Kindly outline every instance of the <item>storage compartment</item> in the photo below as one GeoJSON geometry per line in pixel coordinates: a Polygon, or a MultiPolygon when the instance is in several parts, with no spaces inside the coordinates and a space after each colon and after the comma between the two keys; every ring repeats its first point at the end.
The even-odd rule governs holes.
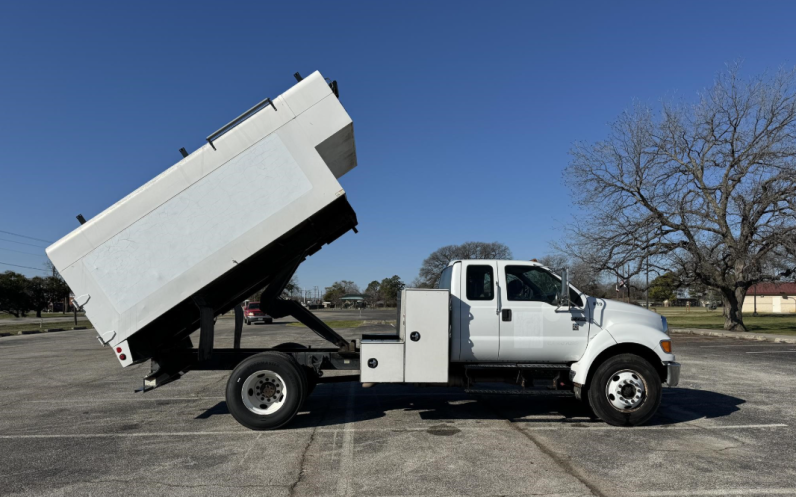
{"type": "Polygon", "coordinates": [[[360,378],[362,383],[400,383],[404,381],[404,343],[394,340],[364,340],[361,342],[360,357],[361,361],[360,378]]]}
{"type": "Polygon", "coordinates": [[[401,306],[401,322],[405,345],[405,370],[404,381],[408,383],[448,383],[448,374],[450,341],[449,334],[449,315],[450,299],[448,290],[418,289],[406,289],[402,291],[401,306]]]}

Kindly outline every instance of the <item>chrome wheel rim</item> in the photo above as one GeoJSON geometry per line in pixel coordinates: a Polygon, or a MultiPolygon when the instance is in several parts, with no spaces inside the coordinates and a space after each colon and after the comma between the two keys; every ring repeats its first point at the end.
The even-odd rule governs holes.
{"type": "Polygon", "coordinates": [[[644,402],[646,398],[647,388],[646,382],[641,374],[635,371],[626,369],[614,373],[608,380],[605,391],[606,398],[613,407],[618,410],[624,412],[632,411],[638,409],[644,402]]]}
{"type": "Polygon", "coordinates": [[[280,410],[285,403],[288,393],[284,382],[280,375],[270,370],[261,370],[250,375],[244,382],[241,389],[241,395],[244,404],[249,411],[258,415],[270,415],[275,413],[280,410]]]}

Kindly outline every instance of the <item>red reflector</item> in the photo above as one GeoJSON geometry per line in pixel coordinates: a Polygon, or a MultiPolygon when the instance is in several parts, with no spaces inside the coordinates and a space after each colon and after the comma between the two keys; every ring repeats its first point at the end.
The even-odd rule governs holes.
{"type": "Polygon", "coordinates": [[[122,348],[121,347],[117,347],[116,350],[117,353],[121,353],[122,352],[122,348]]]}
{"type": "Polygon", "coordinates": [[[126,360],[126,356],[125,354],[121,354],[119,357],[119,359],[123,361],[126,360]]]}

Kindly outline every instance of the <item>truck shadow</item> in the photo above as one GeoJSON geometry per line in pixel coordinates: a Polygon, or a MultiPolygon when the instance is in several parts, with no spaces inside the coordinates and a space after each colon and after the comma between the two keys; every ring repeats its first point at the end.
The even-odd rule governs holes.
{"type": "MultiPolygon", "coordinates": [[[[467,420],[508,420],[518,423],[570,424],[574,426],[583,426],[603,423],[583,404],[570,395],[554,393],[535,395],[511,395],[469,394],[457,389],[443,388],[420,388],[402,385],[382,385],[369,389],[330,384],[320,385],[308,399],[296,418],[285,429],[332,426],[373,420],[385,417],[388,411],[417,412],[421,420],[442,421],[467,420]],[[348,401],[353,394],[353,402],[348,401]]],[[[681,388],[665,388],[660,409],[645,426],[659,426],[674,425],[704,418],[710,419],[724,417],[738,411],[745,400],[711,391],[681,388]]],[[[204,419],[218,415],[229,415],[226,403],[222,401],[199,415],[195,419],[204,419]]]]}

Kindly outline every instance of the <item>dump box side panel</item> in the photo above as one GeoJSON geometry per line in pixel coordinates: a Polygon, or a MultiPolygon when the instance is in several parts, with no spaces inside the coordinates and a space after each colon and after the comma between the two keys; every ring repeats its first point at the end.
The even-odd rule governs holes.
{"type": "MultiPolygon", "coordinates": [[[[226,274],[345,195],[336,178],[357,164],[351,120],[317,71],[229,132],[214,140],[213,147],[206,145],[47,249],[48,255],[77,296],[84,296],[86,315],[111,345],[121,342],[220,279],[226,274]],[[334,172],[324,158],[334,162],[334,172]]],[[[233,292],[246,291],[234,284],[218,287],[233,292]]],[[[293,258],[305,256],[298,245],[293,258]]],[[[254,279],[265,281],[267,275],[259,273],[254,279]]],[[[232,296],[216,299],[226,303],[232,296]]]]}

